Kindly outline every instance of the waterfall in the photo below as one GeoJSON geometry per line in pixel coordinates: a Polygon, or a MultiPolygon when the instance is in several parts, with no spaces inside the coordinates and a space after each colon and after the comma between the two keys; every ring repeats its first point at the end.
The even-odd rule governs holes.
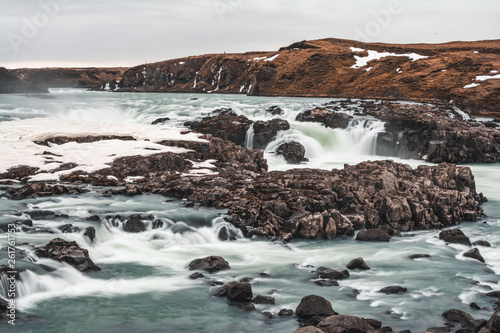
{"type": "Polygon", "coordinates": [[[250,128],[247,130],[245,140],[244,147],[251,149],[253,148],[254,134],[254,130],[253,123],[250,128]]]}

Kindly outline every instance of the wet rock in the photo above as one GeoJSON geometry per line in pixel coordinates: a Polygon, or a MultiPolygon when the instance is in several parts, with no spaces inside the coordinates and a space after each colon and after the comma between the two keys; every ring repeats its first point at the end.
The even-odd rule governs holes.
{"type": "Polygon", "coordinates": [[[16,230],[18,228],[25,232],[30,231],[34,231],[35,229],[33,226],[33,221],[29,219],[25,219],[27,220],[19,220],[0,223],[0,230],[1,230],[6,233],[9,232],[9,224],[13,224],[16,226],[16,230]]]}
{"type": "Polygon", "coordinates": [[[349,278],[350,275],[348,271],[344,269],[333,269],[322,266],[319,266],[315,272],[316,276],[322,279],[329,279],[340,280],[344,279],[349,278]]]}
{"type": "Polygon", "coordinates": [[[273,119],[269,121],[256,121],[253,125],[254,136],[253,143],[253,148],[258,149],[263,149],[271,142],[273,138],[277,135],[278,131],[282,131],[290,129],[290,126],[287,120],[281,119],[273,119]]]}
{"type": "Polygon", "coordinates": [[[474,319],[471,315],[463,311],[456,309],[452,309],[443,313],[442,316],[448,321],[454,323],[458,323],[462,329],[467,329],[473,332],[479,331],[482,327],[486,326],[487,322],[486,320],[478,320],[474,319]]]}
{"type": "Polygon", "coordinates": [[[479,240],[472,243],[473,247],[474,246],[491,247],[491,245],[488,241],[484,240],[479,240]]]}
{"type": "Polygon", "coordinates": [[[304,326],[294,331],[294,333],[324,333],[324,331],[318,328],[311,326],[304,326]]]}
{"type": "Polygon", "coordinates": [[[154,120],[151,124],[152,125],[162,124],[163,123],[171,119],[168,117],[160,117],[162,118],[158,118],[154,120]]]}
{"type": "Polygon", "coordinates": [[[80,231],[79,227],[76,227],[71,224],[65,224],[56,228],[62,232],[63,233],[77,233],[80,231]]]}
{"type": "Polygon", "coordinates": [[[485,261],[481,254],[477,248],[474,248],[464,253],[463,256],[466,257],[472,258],[484,263],[485,261]]]}
{"type": "Polygon", "coordinates": [[[225,110],[221,112],[216,116],[212,117],[206,117],[199,121],[190,121],[185,123],[184,125],[189,127],[194,131],[206,134],[210,134],[216,137],[228,140],[240,146],[244,144],[246,137],[246,133],[253,122],[244,116],[237,116],[234,112],[225,110]]]}
{"type": "Polygon", "coordinates": [[[333,286],[339,286],[339,285],[338,281],[330,279],[326,280],[325,279],[321,280],[318,280],[314,281],[314,283],[320,286],[326,287],[333,286]]]}
{"type": "Polygon", "coordinates": [[[297,316],[304,319],[308,319],[314,316],[320,316],[325,317],[338,314],[333,310],[331,303],[323,297],[315,295],[310,295],[302,298],[301,302],[300,302],[295,311],[297,316]]]}
{"type": "Polygon", "coordinates": [[[22,213],[29,215],[32,220],[49,220],[59,218],[68,218],[69,216],[65,214],[57,214],[51,211],[45,210],[35,210],[31,211],[26,211],[22,213]]]}
{"type": "Polygon", "coordinates": [[[271,114],[274,115],[283,115],[284,113],[284,112],[280,107],[276,106],[270,106],[270,107],[266,109],[266,112],[271,114]]]}
{"type": "Polygon", "coordinates": [[[488,322],[487,321],[486,328],[492,333],[500,333],[500,309],[493,314],[488,322]]]}
{"type": "Polygon", "coordinates": [[[493,297],[500,298],[500,291],[491,291],[493,292],[489,292],[484,295],[488,297],[493,297]]]}
{"type": "Polygon", "coordinates": [[[196,280],[194,279],[206,278],[202,273],[196,272],[192,274],[188,277],[191,279],[196,280]]]}
{"type": "Polygon", "coordinates": [[[57,195],[74,194],[78,194],[86,192],[88,190],[81,188],[77,187],[73,187],[61,185],[49,185],[42,183],[31,183],[20,187],[12,187],[7,190],[3,195],[9,199],[14,200],[20,200],[30,198],[34,198],[50,196],[57,195]]]}
{"type": "Polygon", "coordinates": [[[189,264],[188,269],[191,270],[203,270],[209,273],[213,273],[230,268],[229,263],[223,258],[219,256],[211,256],[203,258],[194,260],[189,264]]]}
{"type": "Polygon", "coordinates": [[[255,304],[275,304],[275,298],[270,296],[257,295],[253,300],[252,302],[255,304]]]}
{"type": "Polygon", "coordinates": [[[231,282],[218,289],[213,296],[220,297],[226,297],[228,300],[236,302],[248,302],[252,301],[253,296],[252,289],[251,285],[246,282],[238,282],[234,281],[236,282],[231,282]]]}
{"type": "MultiPolygon", "coordinates": [[[[383,104],[371,107],[367,113],[385,122],[385,132],[380,134],[377,141],[377,154],[381,155],[423,159],[435,163],[443,162],[460,164],[471,163],[494,163],[500,159],[500,139],[497,129],[480,126],[476,123],[464,120],[460,114],[456,113],[455,107],[448,104],[444,105],[404,105],[389,103],[381,103],[383,104]]],[[[475,215],[467,213],[467,220],[475,221],[475,215]]]]}
{"type": "Polygon", "coordinates": [[[248,312],[256,311],[254,304],[249,302],[245,302],[247,303],[240,304],[240,306],[239,306],[243,311],[248,312]]]}
{"type": "Polygon", "coordinates": [[[297,142],[289,142],[280,145],[277,150],[277,155],[283,155],[286,161],[291,164],[297,164],[301,162],[308,161],[308,159],[304,157],[305,155],[305,147],[301,144],[297,142]]]}
{"type": "Polygon", "coordinates": [[[476,310],[481,310],[481,309],[478,305],[477,303],[473,302],[469,304],[470,308],[476,310]]]}
{"type": "Polygon", "coordinates": [[[386,294],[399,294],[407,292],[407,288],[399,286],[387,286],[389,287],[385,287],[378,291],[378,292],[386,294]]]}
{"type": "Polygon", "coordinates": [[[363,230],[359,231],[356,237],[356,240],[362,241],[373,242],[389,242],[391,236],[389,235],[385,232],[379,229],[366,229],[368,230],[363,230]]]}
{"type": "Polygon", "coordinates": [[[371,325],[373,328],[378,329],[382,328],[382,322],[379,321],[374,319],[364,319],[367,323],[371,325]]]}
{"type": "Polygon", "coordinates": [[[459,228],[454,228],[456,229],[450,229],[441,231],[439,235],[439,239],[443,240],[448,243],[453,243],[471,246],[470,238],[466,236],[459,228]]]}
{"type": "Polygon", "coordinates": [[[36,249],[36,255],[40,257],[45,257],[68,263],[69,264],[82,272],[96,271],[100,270],[89,257],[88,250],[79,247],[75,241],[70,242],[56,237],[45,246],[36,249]]]}
{"type": "Polygon", "coordinates": [[[262,312],[262,315],[270,319],[274,318],[274,316],[271,312],[267,311],[263,311],[265,312],[262,312]]]}
{"type": "Polygon", "coordinates": [[[123,230],[127,232],[136,233],[142,232],[146,230],[146,226],[145,225],[141,220],[141,215],[137,214],[132,214],[123,224],[123,230]]]}
{"type": "Polygon", "coordinates": [[[413,260],[416,259],[425,258],[429,258],[432,256],[428,254],[412,254],[414,255],[410,255],[409,258],[413,260]]]}
{"type": "Polygon", "coordinates": [[[346,267],[350,270],[360,269],[361,270],[370,270],[370,268],[366,263],[363,258],[359,257],[352,260],[348,263],[346,267]]]}
{"type": "Polygon", "coordinates": [[[269,274],[262,272],[258,274],[260,275],[260,276],[264,278],[270,278],[271,276],[269,274]]]}
{"type": "Polygon", "coordinates": [[[278,312],[278,316],[291,316],[295,314],[293,310],[291,309],[282,309],[278,312]]]}
{"type": "Polygon", "coordinates": [[[317,108],[310,110],[302,112],[296,117],[296,121],[309,122],[319,122],[327,127],[334,128],[346,128],[352,118],[352,117],[346,114],[342,113],[338,113],[332,112],[324,108],[318,107],[317,108]]]}
{"type": "Polygon", "coordinates": [[[87,221],[100,222],[101,220],[101,218],[97,215],[92,215],[86,218],[87,221]]]}
{"type": "Polygon", "coordinates": [[[152,227],[153,229],[157,229],[164,228],[162,227],[166,224],[165,223],[164,221],[160,219],[157,219],[152,222],[152,227]]]}
{"type": "Polygon", "coordinates": [[[317,326],[321,331],[330,333],[339,332],[368,332],[374,329],[367,321],[362,318],[354,316],[342,315],[334,315],[326,318],[317,325],[317,326]]]}

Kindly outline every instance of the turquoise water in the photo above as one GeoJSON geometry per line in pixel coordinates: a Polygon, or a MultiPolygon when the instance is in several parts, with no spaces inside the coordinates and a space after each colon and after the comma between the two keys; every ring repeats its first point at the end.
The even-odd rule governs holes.
{"type": "MultiPolygon", "coordinates": [[[[0,199],[0,224],[16,219],[14,212],[41,209],[67,214],[67,218],[34,221],[34,226],[46,228],[55,233],[16,233],[18,246],[32,252],[32,245],[41,246],[57,236],[75,242],[89,250],[90,257],[103,270],[83,275],[69,266],[45,258],[35,263],[21,262],[19,266],[30,270],[21,274],[17,304],[20,315],[15,327],[7,326],[11,332],[292,332],[300,326],[295,317],[277,317],[281,308],[295,309],[303,295],[316,294],[328,298],[337,312],[377,319],[396,330],[410,329],[415,332],[443,324],[441,313],[453,307],[467,311],[477,318],[489,318],[491,310],[470,310],[468,303],[475,302],[482,308],[492,307],[490,301],[480,295],[492,289],[499,290],[500,258],[500,195],[497,189],[500,182],[500,167],[496,165],[472,165],[478,187],[491,200],[483,205],[488,218],[476,223],[463,223],[460,227],[473,241],[481,239],[489,241],[493,248],[480,248],[487,265],[461,256],[469,248],[459,245],[446,245],[438,239],[438,231],[411,232],[384,244],[362,243],[350,238],[342,238],[331,241],[294,241],[286,246],[277,242],[242,239],[224,243],[217,238],[217,229],[226,224],[221,217],[226,212],[203,208],[184,208],[181,201],[154,195],[101,197],[98,188],[79,196],[64,196],[16,201],[0,199]],[[231,269],[207,276],[224,283],[250,277],[254,293],[276,297],[276,305],[256,305],[257,312],[247,313],[223,299],[210,296],[216,288],[200,280],[190,280],[189,261],[208,255],[221,255],[230,263],[231,269]],[[352,259],[360,256],[364,258],[372,270],[352,273],[349,279],[339,281],[340,287],[320,287],[311,282],[313,266],[343,268],[352,259]],[[135,213],[150,214],[167,222],[162,229],[150,229],[138,234],[127,233],[105,221],[105,215],[129,215],[135,213]],[[82,229],[93,225],[97,230],[96,243],[91,243],[82,233],[62,234],[56,227],[69,223],[82,229]],[[408,287],[408,292],[400,295],[385,295],[375,292],[388,284],[408,287]],[[411,260],[409,256],[418,253],[431,254],[430,258],[411,260]],[[97,214],[104,223],[86,221],[86,217],[97,214]],[[271,312],[276,317],[271,319],[262,315],[263,310],[271,312]],[[270,278],[259,276],[263,272],[269,274],[270,278]]],[[[344,131],[327,129],[317,124],[304,124],[293,121],[297,113],[331,100],[325,99],[250,97],[239,95],[141,94],[90,92],[72,89],[53,89],[51,100],[15,95],[0,95],[0,120],[11,121],[40,117],[95,122],[97,127],[112,123],[134,123],[147,124],[159,117],[171,117],[166,126],[182,126],[183,122],[202,116],[217,108],[228,107],[253,119],[271,119],[263,110],[272,105],[278,105],[285,111],[284,118],[290,121],[292,129],[279,135],[277,140],[297,139],[305,144],[310,162],[300,167],[339,168],[344,164],[383,158],[369,154],[378,125],[344,131]]],[[[272,142],[265,150],[271,169],[282,170],[289,168],[282,158],[274,155],[272,142]]],[[[7,245],[6,234],[0,234],[0,249],[7,245]]],[[[0,251],[0,265],[7,263],[6,252],[0,251]]],[[[422,161],[394,159],[415,166],[422,161]]]]}

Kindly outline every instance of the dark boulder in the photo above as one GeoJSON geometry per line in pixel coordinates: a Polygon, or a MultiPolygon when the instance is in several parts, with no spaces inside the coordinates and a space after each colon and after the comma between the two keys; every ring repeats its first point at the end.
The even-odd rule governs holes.
{"type": "Polygon", "coordinates": [[[414,255],[410,255],[409,258],[413,260],[416,259],[424,258],[428,258],[432,256],[428,254],[412,254],[414,255]]]}
{"type": "Polygon", "coordinates": [[[270,296],[257,295],[253,300],[252,302],[256,304],[275,304],[275,298],[270,296]]]}
{"type": "Polygon", "coordinates": [[[463,256],[466,257],[472,258],[484,263],[485,261],[480,252],[477,248],[474,248],[464,253],[463,256]]]}
{"type": "Polygon", "coordinates": [[[287,120],[281,119],[273,119],[269,121],[256,121],[253,125],[254,136],[253,143],[253,148],[258,149],[263,149],[271,142],[273,138],[277,135],[278,131],[282,131],[290,129],[290,126],[287,120]]]}
{"type": "Polygon", "coordinates": [[[443,240],[448,243],[462,244],[463,245],[471,246],[471,243],[469,237],[468,237],[458,228],[453,228],[455,229],[450,229],[441,231],[439,235],[439,239],[443,240]]]}
{"type": "Polygon", "coordinates": [[[324,126],[332,128],[346,128],[349,124],[352,117],[344,113],[336,113],[320,107],[310,110],[302,112],[296,117],[296,121],[309,122],[321,122],[324,126]]]}
{"type": "Polygon", "coordinates": [[[196,259],[191,262],[188,267],[189,270],[203,270],[209,273],[214,273],[226,269],[230,269],[229,263],[223,258],[219,256],[210,256],[204,258],[196,259]]]}
{"type": "Polygon", "coordinates": [[[89,257],[88,250],[79,247],[75,241],[70,242],[56,237],[45,246],[36,249],[36,255],[40,257],[45,257],[68,263],[80,271],[84,272],[95,271],[100,271],[99,267],[95,265],[89,257]]]}
{"type": "Polygon", "coordinates": [[[352,260],[347,264],[346,268],[347,268],[350,270],[360,269],[361,270],[370,270],[370,268],[366,263],[363,258],[359,257],[352,260]]]}
{"type": "Polygon", "coordinates": [[[208,117],[204,118],[200,121],[194,121],[186,122],[185,125],[189,127],[194,131],[206,134],[212,134],[213,136],[228,140],[238,145],[243,145],[246,138],[246,133],[253,122],[244,116],[237,116],[234,112],[225,110],[221,112],[215,117],[208,117]]]}
{"type": "Polygon", "coordinates": [[[375,329],[367,321],[362,318],[354,316],[342,315],[334,315],[326,318],[317,325],[317,328],[326,333],[338,333],[343,332],[356,333],[360,333],[369,332],[375,329]]]}
{"type": "Polygon", "coordinates": [[[123,230],[127,232],[136,233],[145,231],[146,229],[145,223],[141,221],[142,217],[138,214],[132,214],[123,224],[123,230]]]}
{"type": "Polygon", "coordinates": [[[304,326],[294,331],[294,333],[324,333],[324,331],[318,328],[311,326],[304,326]]]}
{"type": "Polygon", "coordinates": [[[300,302],[295,311],[297,316],[304,319],[308,319],[314,316],[318,316],[325,317],[338,314],[333,310],[331,303],[323,297],[315,295],[310,295],[302,298],[301,302],[300,302]]]}
{"type": "Polygon", "coordinates": [[[308,161],[308,159],[304,157],[305,155],[305,147],[301,144],[297,142],[287,142],[289,143],[284,143],[280,145],[276,151],[278,155],[283,155],[286,161],[291,164],[297,164],[301,162],[308,161]]]}
{"type": "Polygon", "coordinates": [[[280,309],[279,313],[278,311],[278,316],[291,316],[295,314],[293,310],[291,309],[280,309]]]}
{"type": "Polygon", "coordinates": [[[276,106],[270,106],[270,107],[266,109],[266,112],[271,114],[274,115],[280,115],[284,114],[284,112],[280,107],[276,106]]]}
{"type": "Polygon", "coordinates": [[[389,287],[385,287],[378,291],[378,292],[386,294],[399,294],[407,292],[407,288],[399,286],[387,286],[389,287]]]}
{"type": "Polygon", "coordinates": [[[319,266],[315,272],[315,274],[318,278],[325,279],[330,279],[339,280],[348,278],[350,275],[347,269],[333,269],[322,266],[319,266]]]}
{"type": "Polygon", "coordinates": [[[472,332],[478,332],[482,327],[486,326],[487,322],[486,320],[478,320],[474,319],[471,315],[463,311],[456,309],[452,309],[443,313],[442,316],[448,321],[452,323],[459,323],[461,328],[470,330],[472,332]]]}
{"type": "Polygon", "coordinates": [[[491,247],[491,245],[488,241],[484,240],[479,240],[472,243],[473,247],[474,246],[491,247]]]}
{"type": "Polygon", "coordinates": [[[236,282],[231,282],[221,287],[215,292],[214,296],[219,297],[226,297],[228,300],[236,302],[248,302],[252,301],[253,296],[252,289],[251,285],[246,282],[238,282],[234,281],[236,282]]]}
{"type": "Polygon", "coordinates": [[[363,230],[359,231],[356,237],[356,240],[362,241],[375,242],[389,242],[391,236],[385,232],[379,229],[366,229],[368,230],[363,230]]]}
{"type": "Polygon", "coordinates": [[[196,272],[192,274],[188,277],[191,279],[196,280],[194,279],[206,278],[202,273],[196,272]]]}

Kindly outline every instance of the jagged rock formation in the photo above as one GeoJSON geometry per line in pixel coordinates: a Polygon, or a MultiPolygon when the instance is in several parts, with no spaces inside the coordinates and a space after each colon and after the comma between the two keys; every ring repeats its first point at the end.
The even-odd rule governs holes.
{"type": "Polygon", "coordinates": [[[297,43],[273,52],[251,52],[239,54],[218,54],[188,57],[133,67],[125,72],[119,86],[122,91],[189,92],[243,93],[250,95],[289,96],[307,96],[402,99],[437,99],[445,101],[452,99],[461,107],[483,114],[491,113],[498,114],[498,103],[500,99],[500,80],[481,77],[495,76],[500,69],[500,41],[457,42],[441,44],[396,44],[366,43],[337,39],[324,39],[297,43]],[[368,51],[393,54],[365,64],[357,61],[368,55],[368,51]],[[412,58],[413,53],[423,57],[412,58]]]}

